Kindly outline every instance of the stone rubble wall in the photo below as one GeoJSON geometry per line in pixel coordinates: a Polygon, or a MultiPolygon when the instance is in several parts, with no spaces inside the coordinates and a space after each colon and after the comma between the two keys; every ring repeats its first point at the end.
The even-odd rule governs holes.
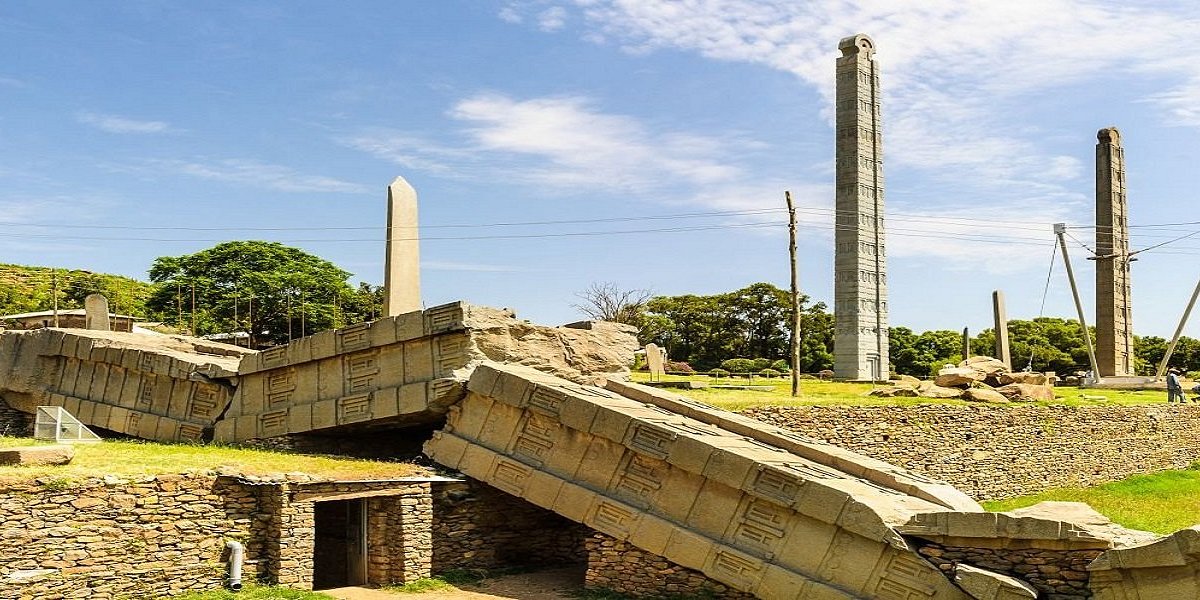
{"type": "MultiPolygon", "coordinates": [[[[221,587],[226,575],[226,540],[249,541],[260,525],[257,490],[224,483],[209,475],[155,477],[129,482],[90,480],[76,485],[55,479],[0,485],[0,557],[0,597],[28,599],[85,597],[95,599],[139,597],[221,587]]],[[[245,579],[252,580],[262,573],[262,544],[246,543],[245,579]]]]}
{"type": "Polygon", "coordinates": [[[306,589],[313,585],[314,503],[327,499],[366,498],[371,529],[368,541],[368,579],[371,584],[401,583],[430,576],[432,503],[428,482],[250,482],[208,474],[148,477],[129,482],[112,478],[79,482],[45,478],[36,481],[0,484],[0,580],[0,598],[92,598],[97,599],[138,598],[220,588],[226,581],[228,554],[224,544],[234,539],[245,545],[244,581],[260,580],[306,589]]]}
{"type": "Polygon", "coordinates": [[[763,407],[742,412],[746,415],[949,483],[979,500],[1022,496],[1058,487],[1089,486],[1119,480],[1135,474],[1187,467],[1200,459],[1200,406],[1185,405],[1099,406],[963,406],[930,404],[898,407],[859,406],[763,407]]]}
{"type": "Polygon", "coordinates": [[[1051,600],[1085,600],[1092,597],[1092,592],[1088,589],[1089,575],[1086,566],[1104,551],[1102,550],[995,549],[983,548],[949,547],[928,543],[918,551],[921,555],[947,573],[951,573],[957,564],[966,564],[1015,577],[1028,583],[1038,590],[1040,595],[1051,600]]]}
{"type": "Polygon", "coordinates": [[[11,407],[7,402],[0,398],[0,436],[21,437],[33,435],[33,416],[11,407]]]}
{"type": "Polygon", "coordinates": [[[430,483],[370,482],[335,482],[287,483],[263,486],[277,492],[263,495],[274,499],[269,509],[273,525],[267,535],[269,561],[273,568],[268,572],[269,580],[282,585],[310,590],[313,585],[315,537],[315,503],[320,501],[365,498],[367,503],[368,521],[367,583],[375,585],[403,583],[430,576],[432,503],[430,483]],[[371,496],[379,493],[388,493],[382,496],[371,496]]]}
{"type": "Polygon", "coordinates": [[[596,533],[587,540],[588,564],[586,583],[588,589],[610,591],[637,598],[694,597],[716,600],[753,600],[756,596],[731,589],[727,586],[706,576],[701,572],[680,566],[660,556],[641,550],[630,544],[600,533],[596,533]]]}
{"type": "Polygon", "coordinates": [[[434,491],[432,542],[433,551],[432,572],[436,574],[455,569],[494,569],[508,567],[534,567],[582,564],[588,559],[584,541],[594,532],[588,528],[481,482],[468,478],[465,482],[437,484],[434,491]]]}

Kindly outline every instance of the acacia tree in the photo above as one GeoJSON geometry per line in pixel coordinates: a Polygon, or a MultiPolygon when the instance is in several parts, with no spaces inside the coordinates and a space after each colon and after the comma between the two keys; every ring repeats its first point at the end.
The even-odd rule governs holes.
{"type": "Polygon", "coordinates": [[[371,302],[377,293],[368,286],[355,290],[347,282],[350,274],[330,262],[299,249],[273,242],[257,241],[237,241],[222,243],[194,254],[160,257],[151,266],[149,278],[158,285],[146,305],[165,322],[189,329],[194,321],[196,335],[241,330],[250,332],[254,342],[281,343],[293,337],[341,326],[364,318],[362,304],[371,302]],[[355,307],[349,312],[342,307],[355,307]],[[192,298],[195,289],[194,313],[192,298]]]}

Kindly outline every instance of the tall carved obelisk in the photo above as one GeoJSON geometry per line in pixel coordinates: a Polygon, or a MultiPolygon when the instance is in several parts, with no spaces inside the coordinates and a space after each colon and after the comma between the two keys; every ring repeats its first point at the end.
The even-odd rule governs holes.
{"type": "Polygon", "coordinates": [[[422,309],[420,293],[419,245],[417,196],[414,189],[401,177],[397,177],[388,187],[388,215],[384,288],[384,316],[393,316],[422,309]]]}
{"type": "Polygon", "coordinates": [[[1119,132],[1115,127],[1100,129],[1096,149],[1096,330],[1096,355],[1100,376],[1127,376],[1133,374],[1133,348],[1129,240],[1124,155],[1119,132]]]}
{"type": "Polygon", "coordinates": [[[860,34],[840,40],[836,71],[835,274],[835,377],[852,380],[880,380],[888,377],[888,334],[883,199],[882,146],[881,138],[879,74],[873,41],[866,35],[860,34]]]}

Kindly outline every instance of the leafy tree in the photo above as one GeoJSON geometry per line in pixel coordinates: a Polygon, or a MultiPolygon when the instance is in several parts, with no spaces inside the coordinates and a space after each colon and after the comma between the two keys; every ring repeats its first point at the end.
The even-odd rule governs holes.
{"type": "MultiPolygon", "coordinates": [[[[769,283],[756,283],[732,292],[707,296],[696,295],[658,296],[646,302],[642,324],[643,342],[652,341],[666,348],[672,357],[683,359],[696,367],[704,369],[715,367],[731,357],[755,357],[767,361],[757,371],[770,365],[772,361],[788,360],[792,318],[789,293],[769,283]]],[[[808,297],[801,297],[801,370],[814,372],[832,366],[833,317],[825,312],[823,303],[809,304],[808,297]]]]}
{"type": "Polygon", "coordinates": [[[350,274],[327,261],[298,249],[272,242],[256,241],[226,242],[190,255],[159,257],[151,266],[149,278],[158,285],[147,303],[166,322],[188,329],[196,322],[196,335],[239,330],[250,331],[253,342],[282,343],[291,338],[366,319],[365,311],[377,300],[378,290],[367,286],[354,290],[346,281],[350,274]],[[193,288],[195,293],[194,314],[192,300],[193,288]]]}
{"type": "Polygon", "coordinates": [[[918,335],[906,327],[897,326],[890,329],[889,338],[889,353],[893,369],[897,373],[921,377],[931,376],[947,363],[958,363],[961,358],[961,333],[949,330],[936,330],[924,332],[918,335]]]}

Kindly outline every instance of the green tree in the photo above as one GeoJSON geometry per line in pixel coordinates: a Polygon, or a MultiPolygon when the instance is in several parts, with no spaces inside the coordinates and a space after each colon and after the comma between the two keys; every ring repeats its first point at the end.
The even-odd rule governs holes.
{"type": "Polygon", "coordinates": [[[890,329],[889,338],[889,354],[893,369],[897,373],[921,377],[931,376],[948,363],[958,363],[961,358],[961,336],[958,332],[947,330],[939,330],[927,331],[917,335],[909,328],[897,326],[890,329]]]}
{"type": "Polygon", "coordinates": [[[149,278],[158,285],[146,304],[166,322],[188,330],[195,321],[195,335],[242,330],[249,331],[255,343],[284,343],[290,338],[365,320],[365,310],[374,300],[375,289],[368,286],[355,290],[346,281],[350,274],[327,261],[298,249],[273,242],[255,241],[226,242],[190,255],[159,257],[151,266],[149,278]],[[193,315],[193,289],[195,296],[193,315]]]}
{"type": "MultiPolygon", "coordinates": [[[[725,294],[707,295],[658,296],[646,301],[643,319],[644,342],[654,342],[666,348],[670,356],[702,369],[714,368],[725,360],[736,357],[750,357],[766,360],[768,366],[772,361],[789,359],[789,342],[792,326],[792,314],[789,293],[769,283],[757,283],[725,294]]],[[[833,320],[822,303],[809,303],[808,297],[801,297],[801,370],[814,372],[832,366],[833,320]]]]}

